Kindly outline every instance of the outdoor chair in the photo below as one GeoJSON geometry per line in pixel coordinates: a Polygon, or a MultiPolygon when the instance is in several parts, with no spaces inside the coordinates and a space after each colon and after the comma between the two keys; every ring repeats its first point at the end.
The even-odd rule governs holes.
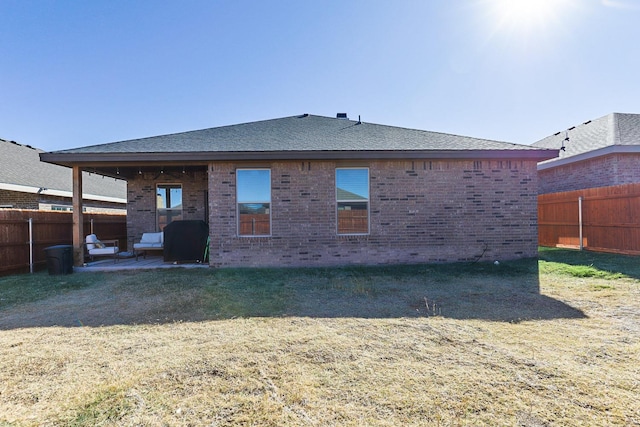
{"type": "Polygon", "coordinates": [[[95,234],[91,234],[86,236],[85,244],[90,259],[92,260],[96,257],[113,257],[115,263],[118,259],[119,248],[118,246],[118,240],[99,240],[95,234]]]}
{"type": "Polygon", "coordinates": [[[147,251],[163,251],[164,247],[164,232],[150,232],[148,233],[143,233],[140,242],[135,243],[133,244],[136,260],[138,260],[138,256],[142,253],[145,260],[147,251]]]}

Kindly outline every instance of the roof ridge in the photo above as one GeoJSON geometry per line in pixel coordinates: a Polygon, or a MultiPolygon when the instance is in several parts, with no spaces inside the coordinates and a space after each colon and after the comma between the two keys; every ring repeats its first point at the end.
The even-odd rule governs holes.
{"type": "Polygon", "coordinates": [[[609,115],[609,119],[610,123],[608,134],[607,136],[609,140],[607,145],[617,145],[620,141],[620,133],[619,126],[618,113],[613,112],[609,115]]]}
{"type": "Polygon", "coordinates": [[[618,113],[612,113],[613,117],[613,130],[614,134],[613,141],[613,145],[618,145],[621,141],[622,143],[622,138],[620,130],[620,114],[618,113]]]}
{"type": "MultiPolygon", "coordinates": [[[[402,130],[412,131],[424,133],[442,135],[473,139],[473,140],[491,142],[496,142],[514,145],[515,146],[519,146],[528,145],[530,144],[523,144],[500,140],[495,139],[483,138],[475,137],[467,135],[463,135],[447,132],[441,131],[437,131],[422,129],[415,128],[403,126],[397,126],[393,125],[383,124],[372,122],[366,122],[361,120],[355,121],[357,120],[346,119],[350,122],[356,123],[365,124],[402,130]]],[[[346,120],[344,119],[338,119],[333,117],[308,114],[308,116],[311,116],[323,118],[341,120],[346,120]]]]}

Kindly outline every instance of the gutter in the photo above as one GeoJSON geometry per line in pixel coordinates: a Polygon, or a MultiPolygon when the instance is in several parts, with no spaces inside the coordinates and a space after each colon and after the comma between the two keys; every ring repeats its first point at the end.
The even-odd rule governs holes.
{"type": "Polygon", "coordinates": [[[531,149],[529,150],[389,150],[343,151],[334,150],[328,151],[247,151],[225,152],[171,152],[135,153],[40,153],[40,159],[45,162],[66,166],[85,166],[99,164],[103,166],[122,166],[131,163],[136,166],[149,162],[165,162],[165,164],[182,164],[186,162],[204,165],[211,161],[220,161],[241,160],[245,161],[260,160],[326,160],[399,159],[463,159],[467,160],[482,159],[507,159],[530,160],[539,162],[557,157],[560,150],[554,149],[531,149]]]}

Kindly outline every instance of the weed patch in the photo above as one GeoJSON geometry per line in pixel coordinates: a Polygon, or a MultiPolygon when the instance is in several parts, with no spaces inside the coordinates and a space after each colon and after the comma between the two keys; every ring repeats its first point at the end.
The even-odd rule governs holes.
{"type": "Polygon", "coordinates": [[[130,414],[134,407],[126,391],[115,387],[110,387],[100,391],[96,395],[85,397],[88,401],[81,406],[75,413],[72,417],[64,421],[64,424],[73,427],[92,427],[100,425],[113,425],[122,420],[130,414]]]}
{"type": "Polygon", "coordinates": [[[541,272],[546,272],[548,267],[550,273],[555,268],[559,269],[562,274],[562,269],[567,274],[576,277],[600,277],[610,279],[614,279],[626,277],[640,279],[640,264],[638,261],[638,257],[614,254],[566,249],[541,247],[539,250],[539,259],[550,264],[541,263],[540,268],[541,272]]]}
{"type": "Polygon", "coordinates": [[[574,277],[581,278],[598,278],[610,280],[628,277],[619,272],[614,272],[601,270],[591,265],[572,265],[556,262],[540,261],[540,270],[545,273],[552,273],[574,277]]]}

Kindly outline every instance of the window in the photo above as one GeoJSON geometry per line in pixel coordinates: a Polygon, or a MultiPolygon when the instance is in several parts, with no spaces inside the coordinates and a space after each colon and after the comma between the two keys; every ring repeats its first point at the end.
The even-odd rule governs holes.
{"type": "Polygon", "coordinates": [[[163,231],[164,227],[173,221],[182,219],[182,188],[180,184],[161,184],[157,186],[156,200],[157,208],[157,226],[159,231],[163,231]]]}
{"type": "Polygon", "coordinates": [[[270,235],[271,218],[270,214],[271,190],[270,169],[240,169],[236,171],[237,189],[238,219],[238,235],[243,236],[266,236],[270,235]]]}
{"type": "Polygon", "coordinates": [[[336,189],[337,211],[337,234],[365,234],[369,233],[369,170],[366,168],[341,168],[336,170],[336,189]]]}
{"type": "MultiPolygon", "coordinates": [[[[71,206],[55,205],[51,205],[49,210],[56,211],[60,211],[73,212],[73,207],[71,206]]],[[[46,205],[45,205],[41,203],[39,206],[40,209],[46,209],[46,205]]],[[[83,212],[87,212],[87,207],[83,207],[83,212]]]]}

